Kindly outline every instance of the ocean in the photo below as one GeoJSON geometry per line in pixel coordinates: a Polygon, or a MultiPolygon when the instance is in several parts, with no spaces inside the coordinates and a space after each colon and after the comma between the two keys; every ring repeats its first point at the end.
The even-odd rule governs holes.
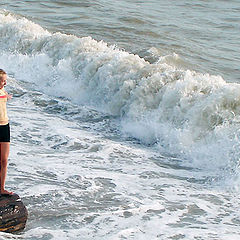
{"type": "Polygon", "coordinates": [[[98,239],[115,240],[119,239],[222,240],[238,240],[240,235],[240,76],[239,72],[240,62],[240,2],[236,0],[167,1],[159,0],[129,0],[115,1],[97,0],[93,2],[88,0],[48,1],[25,0],[21,1],[1,0],[0,5],[0,67],[9,74],[6,90],[14,96],[8,103],[8,112],[11,128],[11,145],[6,188],[19,194],[30,213],[25,230],[17,234],[0,233],[0,239],[61,239],[98,239]]]}

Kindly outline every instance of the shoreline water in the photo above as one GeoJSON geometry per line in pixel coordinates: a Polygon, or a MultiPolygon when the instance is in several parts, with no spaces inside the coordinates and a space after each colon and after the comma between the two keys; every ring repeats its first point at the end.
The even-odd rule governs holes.
{"type": "MultiPolygon", "coordinates": [[[[136,36],[145,36],[147,31],[140,32],[142,26],[152,26],[159,20],[158,16],[151,22],[147,14],[132,16],[119,16],[118,22],[125,23],[126,27],[122,29],[122,40],[127,32],[133,41],[126,45],[130,52],[108,44],[119,34],[114,26],[105,28],[111,16],[116,21],[116,16],[110,15],[122,8],[121,3],[113,3],[109,7],[113,10],[108,12],[105,23],[99,28],[99,19],[89,22],[89,18],[80,21],[69,17],[77,14],[77,10],[85,10],[85,17],[90,14],[93,6],[83,2],[77,7],[73,2],[44,2],[46,8],[56,9],[55,15],[49,11],[49,23],[52,27],[47,27],[36,19],[46,20],[37,4],[42,4],[32,0],[33,6],[24,2],[4,4],[7,11],[0,11],[0,65],[10,73],[8,89],[15,96],[8,106],[12,125],[12,149],[9,161],[8,186],[21,195],[22,199],[27,206],[30,218],[25,231],[16,236],[0,233],[4,239],[239,239],[239,86],[235,76],[237,72],[236,62],[229,67],[236,70],[227,80],[220,76],[228,75],[229,66],[220,74],[221,71],[216,70],[218,74],[208,74],[213,67],[228,64],[228,61],[218,62],[209,57],[213,52],[209,51],[209,56],[203,54],[203,46],[199,42],[187,47],[187,34],[180,44],[178,41],[182,36],[172,37],[175,28],[179,25],[163,26],[163,34],[167,29],[171,31],[167,34],[154,35],[154,27],[145,40],[136,36]],[[66,35],[55,31],[59,21],[59,29],[75,23],[90,23],[98,27],[98,32],[85,25],[76,35],[66,35]],[[154,47],[152,39],[162,39],[162,47],[154,47]],[[61,14],[65,7],[73,10],[65,15],[61,14]],[[206,65],[195,64],[200,63],[198,58],[206,60],[206,65]],[[25,18],[18,14],[26,10],[25,18]],[[107,29],[113,30],[108,35],[104,35],[107,29]],[[189,70],[193,65],[198,71],[189,70]]],[[[215,6],[214,3],[186,4],[185,6],[178,3],[176,10],[191,9],[192,23],[178,21],[184,33],[191,34],[191,27],[195,27],[203,37],[205,30],[201,33],[201,27],[193,22],[202,16],[194,16],[194,13],[206,13],[215,6]]],[[[216,30],[214,22],[225,7],[217,5],[216,15],[207,18],[212,22],[210,32],[216,30]]],[[[130,2],[129,11],[133,11],[133,15],[140,10],[130,2]]],[[[161,3],[165,12],[169,4],[161,3]]],[[[97,1],[105,10],[106,3],[97,1]]],[[[216,56],[224,49],[216,49],[216,56]]],[[[233,53],[231,60],[237,59],[233,53]]],[[[232,32],[234,25],[227,30],[232,32]]],[[[157,14],[153,8],[151,14],[157,14]]],[[[121,44],[127,44],[127,38],[121,44]]],[[[192,36],[194,40],[198,34],[192,36]]]]}

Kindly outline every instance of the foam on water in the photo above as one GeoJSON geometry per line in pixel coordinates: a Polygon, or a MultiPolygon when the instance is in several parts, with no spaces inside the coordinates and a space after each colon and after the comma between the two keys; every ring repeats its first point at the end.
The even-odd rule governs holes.
{"type": "Polygon", "coordinates": [[[120,118],[122,132],[128,135],[139,139],[146,144],[156,144],[160,150],[182,155],[183,158],[188,159],[188,164],[212,171],[218,171],[224,169],[237,170],[239,155],[239,130],[240,85],[235,83],[228,83],[220,76],[214,76],[178,68],[174,62],[179,57],[175,55],[162,57],[156,62],[151,64],[138,56],[118,49],[113,46],[109,46],[104,42],[98,42],[90,37],[80,38],[75,36],[58,33],[50,33],[27,19],[2,11],[0,15],[0,34],[1,52],[0,57],[1,65],[13,78],[34,84],[34,88],[53,96],[66,98],[77,104],[84,104],[95,108],[101,111],[120,118]]]}
{"type": "Polygon", "coordinates": [[[40,90],[51,95],[68,98],[75,103],[86,104],[122,118],[122,126],[123,132],[140,139],[143,143],[150,144],[157,143],[159,147],[175,153],[185,153],[189,159],[197,160],[196,164],[205,168],[211,161],[210,168],[226,167],[228,159],[236,158],[238,160],[239,155],[231,151],[236,150],[239,145],[238,137],[240,88],[239,84],[227,83],[219,76],[215,76],[182,70],[168,64],[161,58],[158,62],[151,64],[138,56],[108,46],[103,42],[98,42],[89,37],[83,38],[57,33],[52,34],[27,19],[3,11],[0,16],[1,20],[0,28],[2,52],[0,58],[2,67],[17,79],[33,83],[40,90]]]}
{"type": "MultiPolygon", "coordinates": [[[[229,196],[225,191],[200,184],[204,175],[195,168],[173,167],[174,159],[169,157],[170,164],[164,164],[164,157],[148,148],[140,147],[136,144],[129,144],[123,141],[113,141],[88,130],[82,130],[76,121],[69,121],[56,114],[46,112],[32,101],[32,93],[29,91],[24,94],[14,98],[9,104],[13,137],[9,171],[8,185],[12,186],[14,191],[21,193],[22,199],[27,206],[30,213],[26,230],[19,235],[0,234],[5,239],[125,239],[144,239],[148,238],[157,239],[195,239],[204,236],[210,239],[236,239],[239,231],[238,221],[239,215],[238,194],[229,196]]],[[[17,83],[12,80],[10,86],[14,86],[15,91],[21,93],[24,89],[20,88],[17,83]]],[[[48,97],[44,94],[34,92],[39,101],[48,97]]]]}

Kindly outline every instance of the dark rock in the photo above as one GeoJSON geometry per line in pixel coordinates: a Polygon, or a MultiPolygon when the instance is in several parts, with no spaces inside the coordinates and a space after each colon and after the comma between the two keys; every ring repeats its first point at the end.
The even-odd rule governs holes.
{"type": "Polygon", "coordinates": [[[0,195],[0,231],[11,233],[23,230],[25,227],[27,219],[28,213],[26,208],[20,198],[17,194],[12,194],[14,195],[0,195]]]}

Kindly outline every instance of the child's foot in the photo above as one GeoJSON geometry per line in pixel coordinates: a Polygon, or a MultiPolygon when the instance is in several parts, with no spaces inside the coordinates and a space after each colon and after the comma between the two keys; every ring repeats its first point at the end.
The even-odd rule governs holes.
{"type": "Polygon", "coordinates": [[[10,192],[6,190],[2,190],[1,193],[1,195],[13,195],[13,192],[10,192]]]}

